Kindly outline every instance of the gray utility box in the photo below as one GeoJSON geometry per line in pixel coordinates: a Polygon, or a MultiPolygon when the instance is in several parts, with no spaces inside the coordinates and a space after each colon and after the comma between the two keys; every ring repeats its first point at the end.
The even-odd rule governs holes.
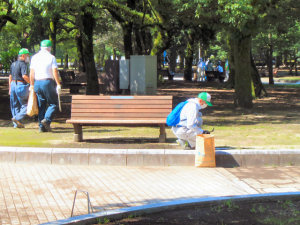
{"type": "Polygon", "coordinates": [[[119,70],[120,79],[119,86],[120,84],[119,88],[122,89],[129,89],[129,64],[130,64],[128,59],[124,59],[123,61],[123,59],[119,61],[119,66],[120,72],[119,70]]]}
{"type": "Polygon", "coordinates": [[[157,90],[157,56],[141,55],[134,55],[130,56],[130,93],[133,95],[155,95],[157,90]]]}

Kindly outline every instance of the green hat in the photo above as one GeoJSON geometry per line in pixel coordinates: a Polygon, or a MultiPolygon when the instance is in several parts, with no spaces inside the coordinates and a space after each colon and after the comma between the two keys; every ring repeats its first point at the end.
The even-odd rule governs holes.
{"type": "Polygon", "coordinates": [[[51,47],[52,46],[52,42],[49,40],[44,40],[42,41],[41,42],[41,47],[51,47]]]}
{"type": "Polygon", "coordinates": [[[210,93],[209,95],[207,92],[201,92],[200,94],[199,92],[198,98],[204,100],[207,104],[208,106],[212,106],[211,99],[210,93]]]}
{"type": "Polygon", "coordinates": [[[30,54],[29,50],[26,48],[22,48],[19,52],[18,54],[21,55],[26,54],[30,54]]]}

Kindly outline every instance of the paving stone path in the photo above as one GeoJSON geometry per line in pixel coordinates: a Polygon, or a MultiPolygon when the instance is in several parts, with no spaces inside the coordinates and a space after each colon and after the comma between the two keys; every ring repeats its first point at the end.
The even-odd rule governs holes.
{"type": "MultiPolygon", "coordinates": [[[[225,196],[280,192],[293,192],[300,191],[300,167],[236,168],[205,168],[183,167],[124,167],[102,166],[83,166],[23,164],[10,164],[0,163],[0,224],[38,224],[70,217],[75,190],[88,190],[94,210],[106,210],[124,207],[134,206],[186,198],[195,198],[213,196],[225,196]]],[[[85,195],[79,192],[74,211],[75,215],[87,214],[87,201],[85,195]]]]}

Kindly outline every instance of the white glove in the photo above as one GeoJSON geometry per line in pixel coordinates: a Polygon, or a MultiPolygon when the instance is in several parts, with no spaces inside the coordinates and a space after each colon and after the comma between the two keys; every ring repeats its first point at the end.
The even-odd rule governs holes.
{"type": "Polygon", "coordinates": [[[56,90],[57,94],[59,95],[61,92],[61,85],[57,85],[56,90]]]}
{"type": "Polygon", "coordinates": [[[32,85],[30,85],[29,90],[29,91],[33,91],[34,90],[34,86],[32,85]]]}

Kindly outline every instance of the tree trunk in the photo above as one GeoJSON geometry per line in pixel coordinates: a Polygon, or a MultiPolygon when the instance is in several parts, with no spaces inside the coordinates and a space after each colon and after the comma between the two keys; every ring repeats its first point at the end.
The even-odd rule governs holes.
{"type": "Polygon", "coordinates": [[[253,92],[253,85],[251,77],[250,49],[251,47],[251,36],[244,36],[243,37],[241,33],[239,37],[234,39],[234,57],[235,63],[234,61],[235,75],[235,106],[243,108],[253,108],[253,101],[252,103],[254,93],[253,92]]]}
{"type": "Polygon", "coordinates": [[[68,60],[69,62],[68,58],[68,54],[65,55],[64,69],[68,69],[68,60]]]}
{"type": "Polygon", "coordinates": [[[272,60],[273,56],[273,47],[270,43],[267,56],[268,60],[267,58],[267,63],[269,78],[269,84],[272,85],[274,84],[273,71],[273,64],[272,60]]]}
{"type": "Polygon", "coordinates": [[[261,97],[263,96],[263,92],[265,93],[264,95],[267,96],[267,93],[261,81],[261,79],[258,71],[255,64],[252,54],[252,52],[250,52],[251,68],[251,74],[252,80],[254,84],[255,96],[257,97],[261,97]]]}
{"type": "Polygon", "coordinates": [[[79,72],[86,72],[86,68],[85,66],[83,53],[82,38],[81,34],[77,35],[75,39],[76,39],[77,50],[78,52],[78,68],[79,72]]]}
{"type": "Polygon", "coordinates": [[[294,50],[294,60],[295,72],[295,76],[298,76],[297,65],[298,56],[297,58],[297,52],[298,51],[294,50]]]}
{"type": "Polygon", "coordinates": [[[278,68],[279,68],[282,63],[282,55],[278,55],[277,57],[276,55],[276,63],[275,67],[278,68]]]}
{"type": "Polygon", "coordinates": [[[292,58],[293,58],[290,54],[289,57],[290,61],[289,59],[290,62],[288,63],[289,67],[289,75],[293,75],[293,69],[294,63],[292,63],[292,58]]]}
{"type": "Polygon", "coordinates": [[[57,28],[58,20],[59,22],[58,16],[53,16],[55,17],[51,20],[50,25],[50,39],[52,42],[52,54],[55,55],[56,55],[56,42],[57,28]]]}
{"type": "Polygon", "coordinates": [[[103,50],[99,50],[103,53],[100,54],[100,62],[99,63],[100,67],[104,68],[104,64],[105,54],[105,44],[103,44],[99,47],[103,50]]]}
{"type": "Polygon", "coordinates": [[[187,45],[185,59],[186,62],[184,72],[184,80],[188,81],[192,81],[192,70],[193,62],[194,44],[194,37],[193,33],[192,33],[187,36],[188,40],[187,45]]]}
{"type": "Polygon", "coordinates": [[[176,70],[176,56],[177,58],[176,50],[176,46],[174,46],[170,49],[169,53],[169,57],[170,55],[169,60],[170,60],[169,65],[169,69],[171,72],[175,72],[176,70]]]}
{"type": "Polygon", "coordinates": [[[132,42],[132,23],[126,23],[122,24],[123,34],[124,47],[125,57],[126,59],[130,59],[130,55],[134,54],[133,53],[132,42]]]}
{"type": "Polygon", "coordinates": [[[136,45],[135,52],[139,55],[143,55],[144,53],[143,41],[142,40],[139,28],[135,27],[134,29],[135,39],[135,47],[136,45]]]}
{"type": "Polygon", "coordinates": [[[180,70],[184,69],[184,51],[183,50],[179,50],[179,54],[180,58],[179,64],[180,70]]]}
{"type": "Polygon", "coordinates": [[[81,22],[80,31],[82,35],[82,47],[84,63],[86,71],[87,81],[86,95],[99,95],[99,88],[98,77],[95,65],[94,57],[93,44],[93,32],[95,24],[95,18],[94,18],[92,13],[84,10],[82,15],[80,15],[81,22]]]}
{"type": "Polygon", "coordinates": [[[232,38],[229,38],[228,42],[229,52],[228,56],[229,72],[229,79],[226,86],[231,87],[229,88],[234,88],[235,82],[235,69],[234,50],[234,46],[235,48],[234,42],[232,38]]]}

